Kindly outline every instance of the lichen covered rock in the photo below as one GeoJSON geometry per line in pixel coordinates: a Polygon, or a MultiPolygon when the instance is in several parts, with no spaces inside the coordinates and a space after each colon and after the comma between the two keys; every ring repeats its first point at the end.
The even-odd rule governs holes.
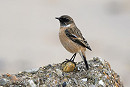
{"type": "Polygon", "coordinates": [[[61,68],[61,63],[57,64],[50,65],[50,63],[48,66],[40,67],[39,69],[35,69],[26,71],[20,72],[17,74],[5,74],[0,76],[0,87],[12,86],[19,87],[123,87],[123,85],[118,74],[114,72],[111,68],[109,63],[106,61],[100,58],[96,57],[96,58],[94,57],[93,59],[88,61],[89,66],[89,70],[86,70],[86,68],[83,61],[82,62],[78,62],[76,63],[76,67],[74,71],[72,72],[66,73],[68,72],[63,72],[61,68]]]}

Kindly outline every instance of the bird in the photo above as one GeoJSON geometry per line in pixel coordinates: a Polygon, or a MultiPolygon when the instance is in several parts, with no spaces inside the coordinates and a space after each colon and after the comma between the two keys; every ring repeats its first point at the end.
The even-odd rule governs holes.
{"type": "Polygon", "coordinates": [[[59,20],[60,24],[59,37],[61,43],[65,49],[71,53],[73,53],[73,55],[70,60],[73,61],[74,61],[75,58],[77,53],[79,53],[84,62],[87,69],[87,70],[89,69],[88,62],[87,63],[85,52],[86,52],[86,48],[91,51],[92,51],[92,50],[87,41],[83,36],[81,32],[77,27],[74,21],[70,16],[66,15],[63,15],[59,17],[54,17],[59,20]]]}

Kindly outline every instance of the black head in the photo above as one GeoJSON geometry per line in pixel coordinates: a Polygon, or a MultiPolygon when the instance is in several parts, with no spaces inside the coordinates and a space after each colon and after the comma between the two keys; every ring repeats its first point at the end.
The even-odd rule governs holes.
{"type": "Polygon", "coordinates": [[[60,22],[61,27],[62,26],[66,26],[75,22],[73,20],[70,16],[66,15],[64,15],[60,17],[56,17],[56,20],[57,18],[60,22]]]}

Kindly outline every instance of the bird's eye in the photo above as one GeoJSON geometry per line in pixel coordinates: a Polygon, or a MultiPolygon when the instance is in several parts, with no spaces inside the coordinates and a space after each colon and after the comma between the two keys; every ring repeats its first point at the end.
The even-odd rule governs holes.
{"type": "Polygon", "coordinates": [[[61,19],[65,22],[69,22],[70,20],[66,18],[61,19]]]}

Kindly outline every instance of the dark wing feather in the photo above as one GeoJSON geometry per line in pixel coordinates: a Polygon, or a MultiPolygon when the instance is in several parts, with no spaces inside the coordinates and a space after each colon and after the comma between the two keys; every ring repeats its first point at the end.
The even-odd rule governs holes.
{"type": "Polygon", "coordinates": [[[65,33],[67,36],[68,37],[73,41],[78,44],[89,49],[90,51],[91,49],[89,45],[85,39],[82,35],[79,29],[77,28],[69,28],[65,30],[65,33]]]}

